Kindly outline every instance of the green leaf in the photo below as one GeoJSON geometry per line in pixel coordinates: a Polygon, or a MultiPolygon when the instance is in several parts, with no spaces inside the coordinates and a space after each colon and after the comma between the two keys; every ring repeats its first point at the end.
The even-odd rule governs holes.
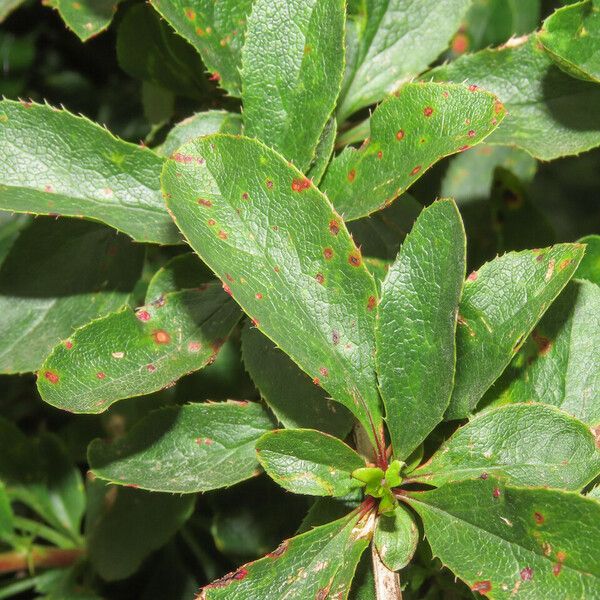
{"type": "Polygon", "coordinates": [[[578,243],[586,244],[585,254],[574,276],[574,277],[588,280],[600,286],[600,235],[590,235],[580,239],[578,243]]]}
{"type": "Polygon", "coordinates": [[[390,570],[397,571],[409,563],[416,549],[419,538],[418,528],[411,513],[403,506],[399,504],[391,515],[381,515],[378,520],[374,535],[373,542],[382,561],[390,570]]]}
{"type": "Polygon", "coordinates": [[[498,49],[490,49],[462,57],[449,64],[434,69],[426,74],[426,80],[463,82],[478,86],[496,94],[507,108],[508,115],[502,125],[488,139],[489,144],[516,145],[540,160],[550,160],[561,156],[577,154],[600,145],[600,130],[597,125],[600,120],[600,88],[594,84],[573,79],[561,71],[537,44],[532,35],[529,39],[518,39],[498,49]]]}
{"type": "Polygon", "coordinates": [[[173,244],[180,243],[180,237],[164,205],[159,186],[159,177],[163,160],[149,150],[117,139],[104,129],[82,117],[44,105],[3,100],[0,104],[0,154],[3,158],[0,176],[0,209],[21,212],[82,217],[103,222],[129,235],[137,241],[173,244]]]}
{"type": "Polygon", "coordinates": [[[345,8],[343,0],[255,0],[248,22],[247,38],[242,54],[242,85],[243,115],[246,135],[257,138],[274,148],[303,171],[309,167],[323,130],[334,108],[340,89],[344,66],[344,38],[345,8]]]}
{"type": "Polygon", "coordinates": [[[141,272],[144,253],[142,248],[134,245],[126,238],[105,227],[92,223],[67,220],[53,221],[49,219],[41,219],[33,222],[19,234],[0,270],[0,360],[0,372],[9,373],[34,371],[39,368],[48,352],[63,339],[67,338],[78,327],[92,319],[118,309],[129,300],[141,272]]]}
{"type": "Polygon", "coordinates": [[[600,424],[600,287],[588,281],[572,281],[565,289],[536,327],[531,336],[536,353],[527,359],[525,367],[502,395],[513,402],[534,401],[556,406],[593,426],[600,424]]]}
{"type": "Polygon", "coordinates": [[[440,193],[440,197],[453,197],[460,206],[484,199],[488,199],[492,187],[494,172],[497,167],[502,167],[512,173],[522,181],[530,183],[536,172],[537,164],[535,159],[525,152],[517,148],[482,144],[477,147],[455,156],[451,161],[443,178],[440,193]]]}
{"type": "Polygon", "coordinates": [[[336,119],[332,117],[326,124],[323,130],[315,151],[315,156],[311,165],[306,175],[313,181],[314,185],[318,186],[328,166],[333,154],[337,131],[336,119]]]}
{"type": "Polygon", "coordinates": [[[535,600],[542,598],[593,598],[600,587],[600,548],[596,541],[600,535],[600,503],[574,493],[543,489],[510,487],[491,479],[449,484],[429,492],[410,492],[408,501],[423,519],[426,535],[434,554],[475,591],[502,600],[517,597],[535,600]]]}
{"type": "Polygon", "coordinates": [[[242,122],[240,114],[221,110],[211,110],[209,111],[196,113],[176,125],[170,130],[161,146],[156,149],[161,155],[170,156],[175,153],[178,148],[184,144],[198,137],[215,133],[221,133],[240,134],[242,129],[242,122]]]}
{"type": "Polygon", "coordinates": [[[315,385],[306,374],[302,372],[294,362],[257,329],[247,324],[242,331],[242,354],[245,367],[254,383],[260,392],[261,396],[283,426],[290,429],[314,429],[343,438],[348,434],[354,422],[351,413],[344,407],[332,401],[321,387],[315,385]]]}
{"type": "Polygon", "coordinates": [[[82,41],[86,41],[107,29],[111,22],[120,0],[80,0],[76,1],[68,0],[49,0],[44,4],[57,10],[68,28],[74,32],[82,41]]]}
{"type": "Polygon", "coordinates": [[[569,75],[585,80],[600,83],[600,6],[590,0],[586,0],[560,8],[544,21],[543,27],[536,37],[559,67],[569,75]]]}
{"type": "Polygon", "coordinates": [[[15,10],[22,4],[23,4],[25,0],[0,0],[0,24],[15,10]]]}
{"type": "Polygon", "coordinates": [[[152,491],[183,493],[192,493],[227,487],[257,474],[258,463],[255,453],[255,445],[258,438],[273,427],[272,421],[264,409],[256,403],[230,401],[218,403],[199,403],[178,407],[168,407],[153,412],[138,422],[126,436],[110,443],[96,439],[89,447],[88,458],[94,474],[113,483],[131,485],[152,491]]]}
{"type": "Polygon", "coordinates": [[[14,524],[14,515],[11,506],[9,497],[6,491],[4,483],[0,480],[0,540],[5,541],[11,538],[12,536],[14,524]]]}
{"type": "Polygon", "coordinates": [[[442,419],[450,400],[454,381],[456,316],[465,277],[466,243],[464,228],[455,203],[450,200],[440,200],[422,211],[413,228],[406,238],[383,284],[376,334],[377,350],[377,369],[382,397],[386,410],[386,419],[395,457],[401,459],[408,457],[442,419]]]}
{"type": "Polygon", "coordinates": [[[494,95],[460,85],[443,85],[432,83],[405,84],[396,96],[390,97],[377,108],[370,120],[370,136],[359,150],[349,147],[333,160],[326,173],[321,187],[339,212],[348,220],[356,219],[383,208],[401,194],[426,172],[433,164],[445,156],[460,152],[480,142],[488,136],[504,118],[505,109],[494,95]]]}
{"type": "Polygon", "coordinates": [[[38,372],[38,389],[43,399],[53,406],[78,413],[100,413],[118,400],[149,393],[160,389],[186,374],[204,367],[214,359],[221,345],[240,318],[239,310],[218,285],[213,284],[200,291],[190,290],[167,294],[154,304],[148,304],[135,312],[128,307],[92,322],[77,330],[68,344],[56,346],[38,372]]]}
{"type": "Polygon", "coordinates": [[[187,520],[193,512],[195,497],[191,495],[185,496],[166,494],[156,494],[140,490],[108,485],[99,480],[94,480],[88,486],[87,491],[90,499],[86,521],[86,537],[89,560],[97,573],[106,581],[114,581],[124,579],[136,572],[146,557],[166,543],[187,520]]]}
{"type": "Polygon", "coordinates": [[[550,304],[557,296],[572,276],[583,254],[583,247],[578,244],[559,244],[546,249],[508,253],[493,260],[468,276],[463,292],[459,309],[457,335],[457,358],[454,390],[446,417],[450,419],[463,418],[473,410],[485,392],[500,375],[550,304]]]}
{"type": "Polygon", "coordinates": [[[47,432],[34,441],[6,419],[0,419],[0,480],[4,485],[9,498],[20,501],[34,511],[50,525],[67,534],[74,539],[78,539],[80,523],[83,514],[85,502],[80,472],[70,461],[58,438],[47,432]]]}
{"type": "Polygon", "coordinates": [[[355,69],[346,75],[345,93],[338,109],[338,120],[342,121],[361,108],[379,101],[386,95],[395,90],[402,81],[406,81],[422,71],[447,47],[451,37],[458,27],[472,0],[447,0],[442,3],[435,0],[422,0],[416,4],[410,0],[367,0],[365,16],[359,21],[359,46],[355,69]]]}
{"type": "Polygon", "coordinates": [[[144,4],[138,4],[130,7],[120,22],[117,35],[116,48],[119,65],[125,72],[135,78],[150,82],[172,91],[176,94],[196,98],[200,98],[207,93],[206,79],[203,75],[203,64],[199,56],[191,46],[171,29],[152,8],[144,4]]]}
{"type": "Polygon", "coordinates": [[[181,254],[170,260],[153,275],[148,285],[146,292],[146,303],[150,304],[159,301],[161,297],[168,293],[202,288],[215,280],[213,273],[201,261],[195,253],[189,252],[190,253],[181,254]]]}
{"type": "Polygon", "coordinates": [[[451,482],[478,477],[485,479],[490,475],[512,484],[561,488],[569,490],[580,490],[600,472],[600,450],[596,447],[594,435],[586,425],[556,408],[537,404],[514,404],[491,410],[476,416],[444,443],[431,460],[411,474],[411,479],[438,486],[451,482]]]}
{"type": "Polygon", "coordinates": [[[354,470],[364,466],[365,462],[354,450],[335,437],[310,429],[276,430],[265,434],[257,441],[256,448],[258,459],[268,475],[282,487],[294,493],[322,496],[344,496],[361,484],[350,475],[354,470]]]}
{"type": "Polygon", "coordinates": [[[369,544],[372,535],[374,514],[355,511],[349,515],[331,523],[317,527],[296,537],[286,540],[275,550],[260,560],[248,564],[203,588],[198,600],[260,598],[285,598],[289,600],[304,600],[308,598],[327,598],[331,592],[347,596],[356,567],[363,552],[369,544]]]}
{"type": "Polygon", "coordinates": [[[213,74],[212,78],[233,96],[239,96],[241,87],[239,71],[241,64],[241,52],[244,41],[246,26],[246,20],[250,12],[254,0],[185,0],[151,0],[152,5],[169,23],[183,37],[199,52],[206,66],[213,74]]]}
{"type": "Polygon", "coordinates": [[[198,139],[179,149],[184,161],[167,160],[162,179],[169,206],[179,227],[204,262],[217,273],[233,296],[253,319],[256,325],[339,402],[351,410],[364,425],[372,441],[379,437],[381,415],[375,377],[373,356],[376,297],[375,285],[342,221],[324,196],[296,169],[274,151],[255,140],[218,135],[198,139]]]}

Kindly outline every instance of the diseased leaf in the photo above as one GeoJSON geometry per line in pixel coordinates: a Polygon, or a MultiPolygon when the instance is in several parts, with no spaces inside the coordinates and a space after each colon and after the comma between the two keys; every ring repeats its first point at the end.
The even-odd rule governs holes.
{"type": "Polygon", "coordinates": [[[600,548],[596,542],[600,532],[600,503],[575,493],[537,488],[512,487],[491,479],[448,484],[434,491],[409,493],[408,501],[423,519],[426,535],[434,554],[475,591],[502,600],[517,597],[529,600],[538,600],[543,597],[564,598],[593,598],[600,587],[600,548]]]}
{"type": "Polygon", "coordinates": [[[370,137],[359,150],[349,147],[333,160],[326,173],[321,187],[345,220],[353,220],[383,208],[401,194],[436,162],[445,156],[464,150],[478,143],[488,136],[504,118],[505,109],[494,95],[460,85],[443,85],[432,83],[405,84],[396,96],[390,97],[377,108],[370,120],[370,137]]]}
{"type": "Polygon", "coordinates": [[[365,466],[365,461],[351,448],[335,437],[310,429],[291,429],[289,430],[276,430],[263,435],[256,444],[256,450],[259,461],[269,476],[280,485],[293,493],[323,496],[344,496],[355,488],[360,487],[360,482],[352,477],[352,471],[365,466]]]}
{"type": "Polygon", "coordinates": [[[88,457],[94,475],[113,483],[131,485],[152,491],[182,493],[194,493],[230,486],[257,474],[258,463],[255,452],[255,445],[258,438],[273,427],[273,423],[264,409],[256,403],[230,401],[215,403],[198,403],[175,407],[168,407],[153,412],[138,422],[126,436],[115,441],[96,440],[89,446],[88,457]]]}
{"type": "Polygon", "coordinates": [[[502,125],[487,139],[488,143],[519,146],[538,159],[550,160],[563,156],[576,154],[600,145],[600,88],[596,85],[571,78],[560,70],[537,44],[533,35],[528,39],[519,39],[498,49],[489,49],[459,58],[451,63],[432,70],[424,76],[427,80],[461,82],[480,87],[496,94],[507,108],[508,115],[502,125]]]}
{"type": "Polygon", "coordinates": [[[87,552],[91,563],[96,572],[107,582],[124,579],[137,571],[146,557],[166,543],[192,514],[194,506],[195,497],[191,495],[183,496],[168,494],[154,494],[146,491],[116,486],[108,486],[99,479],[88,483],[87,490],[89,501],[86,523],[87,552]]]}
{"type": "Polygon", "coordinates": [[[398,505],[391,515],[383,515],[379,516],[374,535],[373,542],[382,561],[391,571],[396,571],[407,565],[415,552],[419,539],[419,531],[412,515],[404,506],[398,505]]]}
{"type": "Polygon", "coordinates": [[[485,392],[500,375],[548,307],[571,278],[583,254],[583,247],[578,244],[559,244],[546,249],[508,253],[493,260],[468,276],[463,292],[459,309],[457,335],[457,358],[454,390],[446,417],[450,419],[463,418],[473,410],[485,392]]]}
{"type": "Polygon", "coordinates": [[[177,94],[194,98],[200,98],[207,93],[206,79],[203,75],[203,64],[199,56],[191,46],[171,29],[151,7],[144,4],[135,4],[129,8],[119,23],[116,45],[118,64],[126,73],[138,79],[152,83],[177,94]]]}
{"type": "Polygon", "coordinates": [[[600,235],[589,235],[580,239],[579,242],[586,245],[585,254],[574,276],[574,277],[588,280],[600,286],[600,235]]]}
{"type": "Polygon", "coordinates": [[[242,127],[241,114],[215,110],[196,113],[176,125],[169,131],[163,144],[156,149],[159,154],[166,156],[170,156],[175,153],[178,148],[184,144],[198,137],[215,133],[221,133],[240,134],[242,127]]]}
{"type": "Polygon", "coordinates": [[[195,47],[202,57],[204,63],[212,74],[212,79],[218,81],[221,86],[233,96],[239,96],[241,87],[239,71],[241,64],[241,52],[244,41],[247,18],[251,10],[254,0],[185,0],[151,0],[152,5],[170,24],[176,31],[195,47]]]}
{"type": "Polygon", "coordinates": [[[92,322],[77,330],[67,343],[55,347],[38,372],[38,390],[45,401],[59,408],[80,413],[100,413],[118,400],[149,393],[160,389],[186,374],[208,365],[241,316],[238,308],[217,284],[207,284],[204,290],[189,290],[167,294],[154,304],[148,304],[135,312],[128,307],[92,322]]]}
{"type": "Polygon", "coordinates": [[[2,158],[0,174],[0,209],[21,212],[81,217],[103,222],[129,235],[137,241],[170,244],[180,243],[180,237],[165,207],[160,191],[159,178],[163,160],[151,151],[115,138],[108,131],[84,118],[44,105],[3,100],[0,104],[0,154],[2,158]]]}
{"type": "Polygon", "coordinates": [[[110,24],[119,4],[120,0],[79,0],[75,2],[71,0],[48,0],[45,4],[57,10],[68,28],[74,32],[82,41],[86,41],[104,31],[110,24]]]}
{"type": "Polygon", "coordinates": [[[85,502],[80,472],[70,461],[58,438],[51,434],[46,433],[34,440],[27,436],[13,424],[4,419],[0,419],[0,479],[9,497],[22,503],[34,511],[50,525],[74,539],[79,536],[80,522],[83,514],[85,502]]]}
{"type": "Polygon", "coordinates": [[[63,220],[40,219],[32,222],[20,232],[0,270],[0,372],[11,373],[36,371],[52,348],[76,329],[90,320],[114,311],[128,302],[141,272],[144,253],[140,246],[134,246],[127,237],[116,235],[114,231],[94,223],[63,220]]]}
{"type": "Polygon", "coordinates": [[[541,30],[536,37],[554,61],[563,71],[572,76],[581,79],[600,83],[600,6],[590,0],[586,0],[563,7],[557,10],[545,20],[541,30]]]}
{"type": "Polygon", "coordinates": [[[326,124],[323,130],[315,151],[315,156],[306,175],[313,181],[314,185],[318,186],[328,166],[333,154],[337,131],[336,119],[332,116],[326,124]]]}
{"type": "Polygon", "coordinates": [[[256,328],[246,324],[242,333],[242,354],[245,367],[264,400],[284,427],[291,429],[311,428],[343,438],[348,434],[354,421],[351,413],[344,407],[332,401],[321,387],[314,384],[306,374],[301,371],[295,363],[256,328]]]}
{"type": "Polygon", "coordinates": [[[395,458],[403,460],[417,447],[442,419],[449,402],[453,387],[455,364],[455,341],[457,310],[466,273],[466,242],[464,229],[455,202],[448,200],[440,200],[422,211],[413,228],[404,241],[396,260],[392,265],[383,284],[376,333],[378,378],[395,458]]]}
{"type": "Polygon", "coordinates": [[[255,0],[248,22],[246,41],[242,54],[242,90],[244,129],[246,135],[257,138],[274,148],[303,171],[307,170],[314,157],[316,148],[324,128],[334,108],[340,89],[343,72],[345,7],[343,0],[255,0]]]}
{"type": "Polygon", "coordinates": [[[286,540],[275,550],[260,560],[244,565],[226,576],[204,587],[199,596],[199,600],[211,600],[221,598],[229,600],[240,600],[250,598],[285,598],[289,600],[304,600],[308,598],[325,598],[333,592],[346,598],[359,559],[371,540],[375,514],[355,511],[349,515],[331,523],[317,527],[296,537],[286,540]]]}
{"type": "Polygon", "coordinates": [[[485,479],[490,476],[518,485],[554,487],[570,490],[580,490],[600,472],[600,450],[596,447],[594,435],[586,425],[556,408],[537,404],[514,404],[491,410],[476,416],[444,443],[431,460],[412,473],[410,478],[437,486],[450,482],[478,477],[485,479]]]}
{"type": "Polygon", "coordinates": [[[386,95],[396,89],[398,85],[424,70],[448,45],[451,37],[458,28],[471,0],[447,0],[442,3],[435,0],[422,0],[417,3],[407,0],[367,0],[364,18],[359,21],[358,40],[358,56],[349,64],[356,64],[355,68],[346,74],[345,93],[338,109],[338,118],[341,122],[360,108],[379,101],[386,95]]]}
{"type": "Polygon", "coordinates": [[[324,196],[296,169],[274,151],[255,140],[218,135],[198,139],[180,149],[181,161],[167,160],[162,179],[169,206],[178,225],[201,258],[213,269],[258,328],[270,338],[335,399],[351,410],[364,425],[372,441],[380,437],[381,413],[375,382],[373,351],[374,319],[377,300],[375,285],[342,221],[324,196]]]}
{"type": "Polygon", "coordinates": [[[532,332],[531,337],[536,353],[528,359],[524,369],[503,394],[504,399],[512,402],[535,401],[556,406],[593,426],[600,425],[600,287],[588,281],[572,281],[564,290],[532,332]]]}

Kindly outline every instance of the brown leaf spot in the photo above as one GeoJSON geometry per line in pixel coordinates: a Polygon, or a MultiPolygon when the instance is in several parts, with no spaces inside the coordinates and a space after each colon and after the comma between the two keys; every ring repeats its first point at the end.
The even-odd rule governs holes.
{"type": "Polygon", "coordinates": [[[332,332],[332,340],[334,345],[336,345],[338,344],[340,339],[340,335],[338,331],[334,330],[332,332]]]}
{"type": "Polygon", "coordinates": [[[50,383],[54,384],[58,383],[59,379],[59,376],[51,371],[45,371],[44,375],[45,379],[49,381],[50,383]]]}
{"type": "Polygon", "coordinates": [[[469,85],[468,90],[472,92],[476,91],[478,88],[478,86],[474,84],[470,84],[472,85],[469,85]]]}
{"type": "Polygon", "coordinates": [[[284,540],[277,548],[270,553],[267,554],[267,557],[272,558],[278,558],[282,556],[287,550],[289,544],[289,540],[284,540]]]}
{"type": "Polygon", "coordinates": [[[530,567],[526,567],[520,571],[520,576],[522,581],[527,581],[532,579],[533,575],[533,569],[530,567]]]}
{"type": "Polygon", "coordinates": [[[491,581],[487,580],[482,581],[477,581],[471,586],[471,590],[480,594],[483,595],[490,592],[492,589],[491,581]]]}
{"type": "Polygon", "coordinates": [[[263,298],[263,294],[259,292],[255,294],[255,297],[257,300],[261,300],[263,298]]]}
{"type": "Polygon", "coordinates": [[[207,222],[209,226],[213,226],[217,223],[216,222],[215,220],[211,218],[210,220],[209,218],[207,222]]]}
{"type": "Polygon", "coordinates": [[[242,200],[248,200],[249,198],[249,194],[247,192],[243,192],[241,196],[242,200]]]}
{"type": "Polygon", "coordinates": [[[312,381],[314,385],[320,386],[320,379],[318,377],[314,377],[312,381]]]}
{"type": "MultiPolygon", "coordinates": [[[[210,82],[211,81],[219,82],[221,79],[220,73],[216,71],[209,77],[210,82]]],[[[206,31],[208,32],[208,27],[206,31]]]]}
{"type": "Polygon", "coordinates": [[[398,132],[396,134],[396,138],[398,141],[402,140],[405,136],[405,134],[403,130],[398,130],[398,132]]]}
{"type": "Polygon", "coordinates": [[[421,165],[417,165],[411,170],[410,175],[413,176],[420,172],[420,171],[422,167],[421,165]]]}
{"type": "Polygon", "coordinates": [[[501,490],[498,488],[494,488],[493,493],[493,497],[497,499],[498,498],[501,496],[501,490]]]}
{"type": "Polygon", "coordinates": [[[315,277],[316,280],[319,284],[323,284],[324,282],[324,277],[322,273],[317,273],[315,277]]]}
{"type": "Polygon", "coordinates": [[[367,309],[370,311],[372,311],[375,307],[377,304],[377,300],[375,296],[369,296],[367,304],[367,309]]]}
{"type": "Polygon", "coordinates": [[[328,248],[325,248],[323,252],[325,259],[330,260],[333,256],[333,251],[331,248],[327,247],[328,248]]]}
{"type": "Polygon", "coordinates": [[[151,364],[148,364],[146,367],[147,371],[152,373],[156,371],[156,369],[155,365],[151,364]]]}
{"type": "Polygon", "coordinates": [[[483,472],[480,476],[480,479],[485,480],[487,480],[489,476],[487,472],[483,472]]]}
{"type": "Polygon", "coordinates": [[[565,259],[559,263],[559,270],[561,271],[563,270],[571,264],[572,260],[570,259],[565,259]]]}
{"type": "Polygon", "coordinates": [[[296,192],[300,192],[310,187],[311,183],[310,179],[306,178],[301,178],[303,179],[295,179],[293,180],[291,185],[291,189],[296,192]]]}
{"type": "Polygon", "coordinates": [[[336,219],[332,219],[329,223],[329,228],[330,232],[332,235],[337,236],[339,232],[339,223],[336,219]]]}
{"type": "Polygon", "coordinates": [[[137,312],[136,311],[136,315],[137,319],[143,322],[149,321],[151,317],[149,313],[145,310],[141,310],[137,312]]]}
{"type": "Polygon", "coordinates": [[[381,150],[380,149],[377,153],[377,157],[378,159],[382,159],[383,157],[383,151],[381,150]]]}
{"type": "Polygon", "coordinates": [[[248,570],[242,567],[236,571],[228,574],[221,578],[214,581],[210,584],[204,587],[205,589],[210,588],[219,588],[226,587],[235,581],[239,581],[244,579],[248,575],[248,570]]]}
{"type": "Polygon", "coordinates": [[[226,284],[224,282],[222,285],[223,289],[228,295],[232,296],[232,292],[230,287],[226,284]]]}
{"type": "Polygon", "coordinates": [[[424,108],[423,113],[425,117],[429,117],[434,113],[433,108],[428,106],[424,108]]]}
{"type": "Polygon", "coordinates": [[[188,344],[188,351],[194,353],[195,353],[199,352],[201,348],[201,344],[199,342],[195,341],[190,341],[188,344]]]}
{"type": "Polygon", "coordinates": [[[468,281],[476,281],[478,277],[478,272],[476,271],[474,271],[470,273],[468,277],[467,276],[468,281]]]}
{"type": "Polygon", "coordinates": [[[473,130],[469,130],[467,134],[469,136],[467,137],[473,138],[476,134],[477,133],[473,130]]]}
{"type": "Polygon", "coordinates": [[[153,332],[152,336],[156,344],[168,344],[171,340],[171,336],[165,331],[161,329],[162,330],[157,330],[153,332]]]}
{"type": "Polygon", "coordinates": [[[535,512],[534,515],[534,520],[537,525],[540,525],[544,523],[545,519],[545,517],[539,512],[535,512]]]}
{"type": "Polygon", "coordinates": [[[206,199],[199,198],[197,201],[199,205],[207,207],[212,207],[212,203],[210,200],[206,199]]]}
{"type": "Polygon", "coordinates": [[[351,169],[353,170],[350,170],[347,176],[349,182],[352,183],[354,180],[356,176],[356,172],[355,169],[351,169]]]}
{"type": "Polygon", "coordinates": [[[327,377],[329,374],[329,372],[327,368],[325,367],[320,367],[319,370],[320,374],[325,377],[327,377]]]}
{"type": "Polygon", "coordinates": [[[358,252],[354,252],[349,255],[348,260],[349,264],[355,267],[359,267],[361,264],[361,257],[359,253],[358,252]]]}
{"type": "Polygon", "coordinates": [[[101,380],[105,379],[106,375],[104,372],[98,372],[96,375],[97,379],[101,380]]]}
{"type": "Polygon", "coordinates": [[[273,187],[273,181],[271,180],[266,180],[266,186],[268,189],[272,189],[273,187]]]}
{"type": "Polygon", "coordinates": [[[223,240],[226,240],[228,237],[227,233],[222,230],[220,230],[217,235],[218,235],[219,238],[223,240]]]}
{"type": "Polygon", "coordinates": [[[538,351],[539,355],[543,356],[547,354],[550,350],[552,346],[552,342],[546,337],[542,335],[536,330],[534,329],[532,333],[532,338],[536,344],[538,351]]]}

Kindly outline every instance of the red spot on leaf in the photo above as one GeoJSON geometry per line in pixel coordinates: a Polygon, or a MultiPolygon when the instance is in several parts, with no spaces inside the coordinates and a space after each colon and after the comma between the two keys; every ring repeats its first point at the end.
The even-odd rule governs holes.
{"type": "Polygon", "coordinates": [[[354,252],[349,255],[348,260],[349,264],[355,267],[357,267],[361,265],[361,257],[359,253],[358,252],[354,252]]]}
{"type": "Polygon", "coordinates": [[[470,145],[466,144],[467,145],[460,146],[458,149],[459,152],[463,152],[469,149],[470,147],[470,145]]]}
{"type": "Polygon", "coordinates": [[[468,134],[468,137],[472,138],[474,137],[476,133],[475,130],[469,130],[467,136],[468,134]]]}
{"type": "Polygon", "coordinates": [[[478,272],[476,271],[472,271],[467,278],[470,281],[476,281],[478,277],[478,272]]]}
{"type": "Polygon", "coordinates": [[[196,16],[194,10],[193,10],[190,8],[186,8],[185,10],[185,14],[188,19],[190,20],[194,20],[196,16]]]}
{"type": "Polygon", "coordinates": [[[483,472],[480,476],[480,479],[485,480],[487,480],[489,476],[487,472],[483,472]]]}
{"type": "Polygon", "coordinates": [[[540,525],[544,523],[545,519],[543,515],[541,513],[537,512],[535,512],[534,515],[534,519],[536,523],[536,524],[540,525]]]}
{"type": "Polygon", "coordinates": [[[218,82],[221,80],[221,77],[219,72],[215,71],[209,78],[209,80],[213,81],[218,82]]]}
{"type": "Polygon", "coordinates": [[[234,279],[229,273],[225,273],[225,275],[226,279],[230,282],[233,282],[234,280],[234,279]]]}
{"type": "Polygon", "coordinates": [[[329,223],[329,229],[332,235],[333,235],[337,236],[339,232],[339,223],[336,219],[332,219],[329,223]]]}
{"type": "Polygon", "coordinates": [[[257,319],[253,318],[252,317],[251,321],[254,327],[259,327],[259,321],[257,319]]]}
{"type": "Polygon", "coordinates": [[[235,581],[243,580],[248,574],[248,570],[242,567],[236,571],[228,574],[223,577],[212,582],[212,583],[208,585],[203,589],[219,588],[226,587],[235,581]]]}
{"type": "Polygon", "coordinates": [[[322,273],[317,273],[317,275],[315,277],[316,281],[320,284],[323,284],[324,282],[324,277],[322,273]]]}
{"type": "Polygon", "coordinates": [[[491,581],[487,580],[482,581],[477,581],[471,586],[471,590],[480,594],[483,595],[490,592],[492,589],[491,581]]]}
{"type": "Polygon", "coordinates": [[[222,230],[220,230],[217,235],[220,239],[225,240],[228,238],[228,234],[222,230]]]}
{"type": "Polygon", "coordinates": [[[374,296],[369,296],[367,304],[367,309],[370,311],[372,311],[375,307],[377,303],[376,297],[374,296]]]}
{"type": "Polygon", "coordinates": [[[292,182],[291,186],[292,190],[296,192],[300,192],[310,187],[311,183],[310,179],[306,178],[301,178],[303,179],[294,179],[292,182]]]}
{"type": "Polygon", "coordinates": [[[59,379],[59,376],[51,371],[45,371],[44,375],[45,379],[49,381],[50,383],[54,384],[58,383],[59,379]]]}
{"type": "Polygon", "coordinates": [[[70,340],[66,340],[64,344],[66,349],[71,350],[73,346],[73,344],[70,340]]]}
{"type": "Polygon", "coordinates": [[[572,260],[570,259],[565,259],[559,263],[559,270],[561,271],[563,270],[571,264],[572,260]]]}
{"type": "Polygon", "coordinates": [[[171,336],[165,331],[161,329],[162,330],[157,330],[153,332],[152,336],[156,344],[168,344],[171,340],[171,336]]]}
{"type": "Polygon", "coordinates": [[[320,374],[325,377],[327,377],[329,374],[329,372],[327,368],[325,367],[320,367],[319,370],[320,374]]]}
{"type": "Polygon", "coordinates": [[[420,172],[420,171],[422,167],[421,165],[418,165],[414,167],[410,173],[411,176],[413,176],[420,172]]]}
{"type": "Polygon", "coordinates": [[[356,172],[355,169],[351,169],[353,170],[349,171],[348,176],[347,174],[348,181],[352,183],[354,180],[356,176],[356,172]]]}
{"type": "Polygon", "coordinates": [[[461,32],[457,33],[452,42],[452,51],[456,54],[463,54],[468,50],[469,46],[469,39],[467,35],[461,32]]]}
{"type": "Polygon", "coordinates": [[[212,207],[212,201],[205,199],[199,198],[197,201],[199,205],[201,205],[207,207],[212,207]]]}
{"type": "Polygon", "coordinates": [[[222,285],[223,289],[228,295],[232,296],[232,292],[230,287],[227,284],[223,283],[222,285]]]}
{"type": "Polygon", "coordinates": [[[314,377],[316,378],[312,378],[314,379],[312,380],[314,385],[320,386],[320,379],[318,377],[314,377]]]}
{"type": "Polygon", "coordinates": [[[136,311],[136,315],[137,319],[143,322],[149,321],[151,317],[149,313],[145,310],[141,310],[137,312],[136,311]]]}
{"type": "Polygon", "coordinates": [[[404,131],[402,130],[398,130],[396,134],[396,139],[399,141],[403,139],[405,135],[404,131]]]}
{"type": "Polygon", "coordinates": [[[98,372],[96,375],[97,379],[99,379],[101,380],[105,379],[106,375],[104,372],[98,372]]]}
{"type": "Polygon", "coordinates": [[[267,557],[272,558],[278,558],[284,554],[287,550],[289,544],[289,540],[284,540],[277,548],[270,553],[267,554],[267,557]]]}
{"type": "Polygon", "coordinates": [[[429,107],[424,108],[423,113],[426,117],[428,117],[432,115],[434,111],[433,112],[433,108],[428,106],[429,107]]]}
{"type": "Polygon", "coordinates": [[[211,218],[212,219],[208,219],[207,223],[209,226],[213,226],[217,223],[216,222],[215,220],[211,218]]]}
{"type": "Polygon", "coordinates": [[[383,151],[381,150],[380,149],[377,153],[377,157],[378,159],[382,159],[383,155],[383,151]]]}
{"type": "Polygon", "coordinates": [[[255,294],[255,297],[257,300],[261,300],[263,298],[263,294],[259,292],[255,294]]]}
{"type": "Polygon", "coordinates": [[[146,369],[150,372],[155,372],[156,370],[156,369],[155,365],[151,364],[148,364],[146,367],[146,369]]]}
{"type": "Polygon", "coordinates": [[[323,252],[325,259],[330,260],[333,256],[333,251],[331,248],[327,247],[328,248],[325,248],[323,252]]]}
{"type": "Polygon", "coordinates": [[[190,155],[186,155],[181,153],[176,153],[171,156],[172,160],[179,163],[188,164],[195,163],[200,165],[204,163],[204,159],[202,158],[190,155]]]}
{"type": "Polygon", "coordinates": [[[472,85],[469,85],[468,90],[472,92],[476,91],[478,88],[478,86],[474,84],[470,84],[472,85]]]}
{"type": "Polygon", "coordinates": [[[204,438],[200,437],[195,439],[196,444],[209,446],[213,444],[215,442],[210,438],[204,438]]]}
{"type": "Polygon", "coordinates": [[[494,104],[494,110],[496,114],[497,114],[505,110],[503,103],[498,100],[496,100],[494,104]]]}
{"type": "Polygon", "coordinates": [[[339,343],[340,337],[339,332],[335,331],[332,331],[332,340],[334,345],[336,345],[339,343]]]}
{"type": "Polygon", "coordinates": [[[530,567],[526,567],[520,571],[520,576],[522,581],[527,581],[532,579],[533,575],[533,569],[530,567]]]}
{"type": "Polygon", "coordinates": [[[193,341],[188,343],[188,350],[191,352],[195,353],[199,351],[201,348],[201,344],[198,342],[193,341]]]}
{"type": "Polygon", "coordinates": [[[498,498],[501,496],[501,490],[498,488],[494,488],[493,493],[493,497],[497,499],[498,498]]]}

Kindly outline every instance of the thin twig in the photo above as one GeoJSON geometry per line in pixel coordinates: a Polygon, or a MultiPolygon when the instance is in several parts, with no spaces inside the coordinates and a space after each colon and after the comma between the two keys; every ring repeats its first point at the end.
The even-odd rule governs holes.
{"type": "Polygon", "coordinates": [[[79,548],[73,549],[64,549],[40,546],[34,546],[26,551],[13,551],[0,553],[0,574],[29,570],[36,571],[37,569],[56,568],[65,568],[70,566],[83,556],[84,550],[79,548]]]}

